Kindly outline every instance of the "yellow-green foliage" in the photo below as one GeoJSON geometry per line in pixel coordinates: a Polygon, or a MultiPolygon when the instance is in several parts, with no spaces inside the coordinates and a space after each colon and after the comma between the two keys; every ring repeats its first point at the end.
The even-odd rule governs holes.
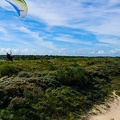
{"type": "Polygon", "coordinates": [[[2,64],[0,66],[0,77],[5,76],[10,76],[18,73],[18,69],[12,65],[10,63],[10,65],[6,63],[2,64]]]}

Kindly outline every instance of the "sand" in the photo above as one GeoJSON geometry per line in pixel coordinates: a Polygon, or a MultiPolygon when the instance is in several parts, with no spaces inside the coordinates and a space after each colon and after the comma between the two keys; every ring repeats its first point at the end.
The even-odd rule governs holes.
{"type": "Polygon", "coordinates": [[[120,96],[116,95],[114,91],[113,94],[113,99],[105,104],[94,107],[96,108],[94,109],[89,113],[88,118],[87,120],[120,120],[120,96]]]}

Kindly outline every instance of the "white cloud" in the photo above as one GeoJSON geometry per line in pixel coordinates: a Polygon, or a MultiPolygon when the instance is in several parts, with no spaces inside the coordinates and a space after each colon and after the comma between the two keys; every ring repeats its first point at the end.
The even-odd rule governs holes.
{"type": "Polygon", "coordinates": [[[111,51],[110,49],[110,54],[119,53],[120,53],[120,49],[112,49],[111,51]]]}
{"type": "Polygon", "coordinates": [[[0,54],[5,55],[7,53],[13,52],[12,53],[12,55],[18,55],[16,54],[23,55],[32,55],[37,53],[37,51],[32,49],[32,50],[27,48],[23,49],[18,49],[20,48],[15,49],[9,48],[0,48],[0,54]]]}
{"type": "Polygon", "coordinates": [[[70,51],[64,48],[59,49],[58,51],[52,50],[46,51],[48,50],[43,50],[39,51],[34,49],[24,48],[25,49],[15,48],[17,49],[9,48],[0,48],[0,53],[1,55],[5,55],[6,53],[10,53],[10,51],[12,51],[12,55],[67,55],[72,56],[76,55],[81,56],[79,55],[83,56],[87,55],[85,56],[97,56],[95,55],[100,56],[98,55],[102,56],[109,55],[118,56],[116,55],[120,54],[120,49],[113,49],[105,51],[103,50],[97,50],[99,51],[93,50],[93,51],[89,49],[77,49],[70,51]]]}
{"type": "Polygon", "coordinates": [[[2,27],[0,27],[0,33],[5,34],[7,33],[6,29],[5,29],[2,27]]]}
{"type": "Polygon", "coordinates": [[[119,47],[120,43],[120,37],[112,36],[102,35],[98,35],[98,37],[97,37],[99,41],[100,42],[111,45],[111,46],[115,46],[119,47]]]}
{"type": "Polygon", "coordinates": [[[54,45],[53,46],[52,42],[47,41],[43,40],[43,38],[39,36],[39,34],[30,30],[31,29],[26,28],[22,26],[23,27],[17,28],[15,28],[25,33],[30,37],[34,38],[34,39],[38,41],[36,41],[37,43],[35,44],[38,44],[47,48],[54,49],[56,49],[54,45]]]}
{"type": "Polygon", "coordinates": [[[96,53],[100,54],[104,54],[104,52],[105,51],[101,50],[96,53]]]}
{"type": "Polygon", "coordinates": [[[78,44],[82,44],[91,45],[91,42],[87,42],[86,40],[86,42],[82,40],[73,38],[71,35],[70,35],[61,34],[61,35],[56,36],[58,37],[54,37],[54,39],[59,41],[71,43],[78,44]]]}
{"type": "Polygon", "coordinates": [[[8,48],[0,48],[0,55],[6,55],[6,53],[10,53],[11,50],[13,56],[14,55],[47,55],[45,54],[50,55],[65,55],[69,53],[66,49],[63,48],[58,51],[52,50],[47,51],[47,50],[38,51],[34,49],[24,48],[25,49],[16,48],[18,49],[8,48]]]}

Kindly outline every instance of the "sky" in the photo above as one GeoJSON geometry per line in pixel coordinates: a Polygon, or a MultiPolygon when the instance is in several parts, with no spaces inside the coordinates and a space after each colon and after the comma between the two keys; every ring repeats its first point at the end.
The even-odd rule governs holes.
{"type": "Polygon", "coordinates": [[[27,4],[28,8],[28,13],[24,18],[20,18],[16,11],[9,3],[4,0],[0,0],[0,55],[6,54],[6,52],[12,51],[12,55],[54,55],[77,56],[120,56],[120,0],[25,0],[27,4]]]}

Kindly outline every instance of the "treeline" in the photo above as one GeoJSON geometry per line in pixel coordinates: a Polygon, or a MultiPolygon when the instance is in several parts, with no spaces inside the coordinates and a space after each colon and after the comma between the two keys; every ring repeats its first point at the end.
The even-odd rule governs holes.
{"type": "MultiPolygon", "coordinates": [[[[106,57],[102,56],[91,57],[81,56],[66,56],[52,55],[12,55],[13,59],[16,60],[34,60],[45,59],[49,59],[58,58],[62,59],[67,58],[120,58],[119,56],[114,57],[108,56],[104,56],[106,57]]],[[[6,55],[0,55],[0,60],[6,60],[6,55]]]]}

